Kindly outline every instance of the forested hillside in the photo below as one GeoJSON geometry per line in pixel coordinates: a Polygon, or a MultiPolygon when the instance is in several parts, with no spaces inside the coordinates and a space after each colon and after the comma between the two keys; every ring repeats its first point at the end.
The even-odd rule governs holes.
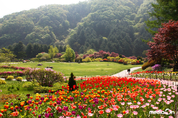
{"type": "Polygon", "coordinates": [[[73,49],[79,53],[83,53],[89,49],[94,49],[97,51],[101,50],[123,54],[127,56],[135,55],[136,56],[141,56],[143,51],[144,50],[148,49],[148,45],[141,41],[141,39],[149,39],[152,37],[145,29],[145,23],[143,22],[149,18],[149,16],[147,12],[153,10],[150,3],[156,0],[90,0],[87,2],[81,2],[77,4],[69,5],[54,5],[42,6],[37,9],[33,9],[16,13],[11,14],[4,17],[0,19],[0,48],[17,43],[21,41],[26,45],[29,43],[33,43],[57,45],[65,45],[69,44],[73,49]]]}

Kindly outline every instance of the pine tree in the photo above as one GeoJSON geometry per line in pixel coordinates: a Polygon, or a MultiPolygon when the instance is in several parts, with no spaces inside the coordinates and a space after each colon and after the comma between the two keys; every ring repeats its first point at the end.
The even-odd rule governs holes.
{"type": "Polygon", "coordinates": [[[152,6],[154,10],[151,12],[149,12],[149,15],[152,17],[151,20],[149,20],[145,21],[146,25],[148,26],[147,31],[151,33],[153,36],[156,32],[157,34],[157,29],[161,27],[161,23],[167,22],[172,19],[172,20],[177,21],[178,19],[178,0],[157,0],[157,3],[152,3],[152,6]]]}

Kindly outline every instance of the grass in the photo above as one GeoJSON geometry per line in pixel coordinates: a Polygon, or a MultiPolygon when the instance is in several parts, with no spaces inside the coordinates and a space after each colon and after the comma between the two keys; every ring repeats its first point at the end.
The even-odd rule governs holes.
{"type": "Polygon", "coordinates": [[[18,71],[20,70],[10,69],[4,68],[0,68],[0,72],[4,72],[7,71],[5,72],[10,71],[18,71]]]}
{"type": "MultiPolygon", "coordinates": [[[[62,62],[57,63],[39,62],[35,62],[33,63],[26,63],[12,64],[10,65],[21,67],[41,68],[44,68],[52,66],[53,67],[55,71],[61,72],[65,75],[63,76],[69,77],[71,72],[73,72],[75,76],[97,76],[112,75],[117,73],[121,71],[129,68],[141,66],[142,65],[125,65],[117,63],[111,62],[98,62],[80,63],[81,64],[75,63],[60,63],[62,62]],[[40,63],[44,65],[41,66],[38,66],[36,65],[40,63]]],[[[1,63],[0,65],[5,65],[1,63]]],[[[8,63],[7,64],[8,66],[8,63]]]]}

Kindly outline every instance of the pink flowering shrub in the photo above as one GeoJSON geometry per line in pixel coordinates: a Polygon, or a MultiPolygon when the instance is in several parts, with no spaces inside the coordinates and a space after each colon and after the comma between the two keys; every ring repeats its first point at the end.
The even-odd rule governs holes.
{"type": "Polygon", "coordinates": [[[60,82],[64,81],[63,74],[59,72],[57,72],[53,70],[50,68],[41,69],[37,68],[31,68],[33,69],[29,69],[25,71],[26,76],[28,81],[36,80],[40,85],[45,86],[51,86],[56,82],[60,82]]]}

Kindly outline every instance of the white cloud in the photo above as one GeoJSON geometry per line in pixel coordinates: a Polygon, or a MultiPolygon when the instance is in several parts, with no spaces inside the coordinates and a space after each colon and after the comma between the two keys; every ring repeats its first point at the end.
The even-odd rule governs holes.
{"type": "Polygon", "coordinates": [[[87,1],[85,0],[1,0],[0,3],[0,18],[1,18],[6,15],[16,12],[23,11],[23,10],[27,10],[35,8],[39,8],[37,7],[50,4],[75,4],[79,2],[80,1],[87,1]]]}

